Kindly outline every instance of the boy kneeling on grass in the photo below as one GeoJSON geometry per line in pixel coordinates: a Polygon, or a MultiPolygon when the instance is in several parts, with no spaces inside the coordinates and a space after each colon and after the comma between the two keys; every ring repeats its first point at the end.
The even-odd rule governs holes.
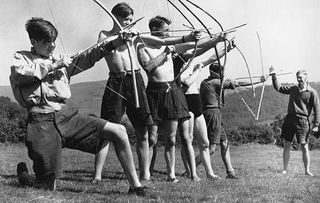
{"type": "Polygon", "coordinates": [[[28,113],[28,126],[26,136],[26,145],[28,149],[28,155],[32,159],[35,176],[28,174],[28,170],[24,162],[17,164],[17,173],[19,182],[24,186],[31,186],[51,190],[55,190],[56,186],[56,180],[62,176],[62,148],[65,147],[95,154],[104,148],[109,141],[114,143],[116,153],[130,184],[129,194],[133,194],[144,196],[147,194],[146,187],[142,187],[137,176],[134,164],[130,145],[125,127],[119,124],[112,123],[96,117],[80,114],[77,109],[66,101],[71,97],[70,84],[70,78],[75,75],[94,66],[95,63],[117,47],[124,44],[131,37],[131,33],[123,32],[119,34],[118,38],[110,42],[102,42],[88,49],[77,55],[69,56],[52,56],[53,52],[56,46],[55,41],[58,35],[56,28],[49,22],[41,18],[32,18],[25,24],[32,46],[31,51],[19,51],[14,54],[13,62],[11,68],[10,82],[15,98],[19,104],[27,109],[28,113]]]}

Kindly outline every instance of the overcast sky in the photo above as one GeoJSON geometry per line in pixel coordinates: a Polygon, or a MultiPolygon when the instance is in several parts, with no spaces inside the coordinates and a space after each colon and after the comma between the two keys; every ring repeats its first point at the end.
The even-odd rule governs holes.
{"type": "MultiPolygon", "coordinates": [[[[320,0],[314,0],[194,0],[197,4],[208,11],[221,22],[224,29],[247,23],[245,27],[240,28],[229,37],[235,36],[235,42],[245,55],[253,75],[261,75],[261,70],[259,48],[256,32],[260,33],[264,68],[266,72],[271,65],[284,72],[295,72],[300,69],[306,69],[309,73],[309,81],[320,81],[320,68],[316,67],[320,64],[320,29],[319,25],[320,13],[320,0]]],[[[0,64],[1,71],[0,78],[0,85],[9,85],[10,66],[13,53],[18,50],[30,50],[30,43],[24,27],[26,21],[32,17],[42,17],[54,23],[59,31],[60,38],[57,39],[57,47],[54,53],[73,53],[88,47],[96,42],[99,31],[103,29],[110,29],[112,25],[111,18],[91,0],[0,0],[1,4],[0,11],[0,53],[1,57],[0,64]]],[[[135,18],[145,17],[136,27],[140,31],[148,31],[147,25],[150,18],[156,15],[163,15],[173,19],[173,29],[186,29],[181,25],[186,22],[172,6],[168,4],[166,0],[126,0],[135,11],[135,18]]],[[[248,75],[244,62],[239,53],[234,50],[228,56],[226,71],[226,77],[234,78],[248,75]]],[[[105,61],[101,60],[93,69],[80,74],[72,79],[72,83],[101,80],[108,79],[108,70],[105,61]]],[[[208,27],[212,27],[214,32],[220,31],[216,23],[196,9],[193,9],[208,27]]],[[[121,1],[109,0],[99,0],[109,9],[121,1]]],[[[295,82],[295,74],[281,77],[281,81],[295,82]]],[[[183,11],[198,28],[202,28],[188,11],[183,11]]],[[[208,54],[198,58],[195,62],[200,61],[209,56],[208,54]]],[[[177,0],[172,0],[176,4],[181,7],[177,0]]],[[[207,72],[203,71],[204,78],[207,72]]],[[[186,33],[176,33],[181,35],[186,33]]]]}

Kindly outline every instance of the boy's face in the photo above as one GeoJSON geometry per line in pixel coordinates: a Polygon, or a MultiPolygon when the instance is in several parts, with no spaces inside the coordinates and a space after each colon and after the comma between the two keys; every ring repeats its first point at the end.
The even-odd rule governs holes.
{"type": "Polygon", "coordinates": [[[162,38],[167,37],[169,36],[169,32],[167,31],[170,31],[170,28],[168,24],[166,23],[163,24],[163,25],[158,28],[156,28],[152,31],[157,31],[151,35],[157,36],[162,38]]]}
{"type": "Polygon", "coordinates": [[[116,17],[119,22],[120,23],[122,27],[124,27],[130,24],[133,20],[133,16],[131,13],[129,16],[122,18],[124,17],[116,16],[116,17]]]}
{"type": "Polygon", "coordinates": [[[32,42],[32,44],[37,54],[42,55],[40,56],[50,57],[52,54],[56,46],[54,40],[53,42],[49,42],[44,40],[36,41],[38,40],[31,40],[32,42]]]}
{"type": "Polygon", "coordinates": [[[297,81],[299,85],[304,85],[307,81],[307,75],[303,74],[297,74],[296,77],[297,77],[297,81]]]}

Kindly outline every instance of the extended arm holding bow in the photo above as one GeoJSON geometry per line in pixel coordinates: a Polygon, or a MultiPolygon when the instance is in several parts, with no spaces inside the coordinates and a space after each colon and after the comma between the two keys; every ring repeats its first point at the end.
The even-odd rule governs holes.
{"type": "MultiPolygon", "coordinates": [[[[107,12],[109,16],[113,19],[114,23],[118,26],[121,31],[123,31],[123,28],[119,22],[113,14],[104,6],[97,0],[92,0],[96,3],[106,12],[107,12]]],[[[140,107],[139,102],[137,87],[136,79],[135,74],[132,74],[133,84],[135,100],[135,107],[138,108],[140,107]]],[[[126,44],[128,51],[129,56],[131,64],[131,69],[132,73],[134,73],[133,60],[133,55],[130,42],[127,41],[126,44]]]]}
{"type": "MultiPolygon", "coordinates": [[[[225,58],[223,66],[222,65],[223,69],[220,72],[221,77],[220,79],[221,87],[222,87],[219,94],[220,96],[219,103],[219,107],[221,108],[224,101],[222,101],[223,88],[224,74],[224,70],[227,60],[227,54],[226,55],[225,53],[225,58]]],[[[207,15],[216,22],[219,26],[222,32],[224,32],[224,30],[222,26],[218,20],[217,20],[209,13],[196,4],[190,1],[191,0],[185,0],[189,3],[199,9],[207,15]]],[[[213,36],[210,32],[206,25],[192,12],[190,11],[202,25],[207,31],[211,38],[213,36]]],[[[227,46],[226,41],[224,41],[225,52],[227,53],[227,46]]],[[[218,51],[215,45],[214,49],[217,56],[218,56],[218,51]]],[[[221,67],[221,63],[219,57],[218,60],[217,60],[220,67],[221,67]]],[[[180,3],[184,5],[184,3],[180,0],[179,1],[180,3]]],[[[191,10],[187,8],[189,7],[184,6],[189,10],[191,10]]]]}

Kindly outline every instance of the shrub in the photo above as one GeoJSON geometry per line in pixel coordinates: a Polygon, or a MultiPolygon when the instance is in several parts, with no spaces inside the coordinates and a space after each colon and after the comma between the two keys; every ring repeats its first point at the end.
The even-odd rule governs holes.
{"type": "Polygon", "coordinates": [[[26,123],[22,120],[18,119],[14,120],[4,119],[0,119],[0,142],[3,143],[9,143],[7,142],[13,143],[24,142],[25,135],[26,131],[26,123]]]}
{"type": "Polygon", "coordinates": [[[275,134],[271,127],[266,125],[252,125],[250,126],[241,126],[237,128],[232,129],[229,131],[227,131],[229,141],[234,145],[238,145],[250,143],[266,144],[270,144],[274,143],[275,139],[275,134]]]}

